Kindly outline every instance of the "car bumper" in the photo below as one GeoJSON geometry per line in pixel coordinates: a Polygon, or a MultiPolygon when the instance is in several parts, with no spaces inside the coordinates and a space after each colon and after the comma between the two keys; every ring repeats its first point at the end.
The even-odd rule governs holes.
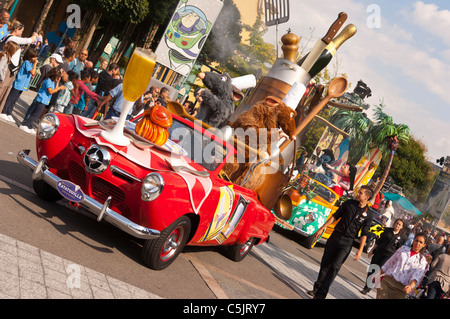
{"type": "Polygon", "coordinates": [[[308,237],[312,235],[310,234],[309,234],[305,231],[299,228],[295,227],[294,227],[293,231],[305,237],[308,237]]]}
{"type": "Polygon", "coordinates": [[[287,221],[281,219],[276,216],[275,217],[276,223],[280,226],[292,231],[293,231],[305,237],[309,237],[311,235],[302,229],[295,226],[291,224],[287,221]]]}
{"type": "MultiPolygon", "coordinates": [[[[145,239],[154,239],[160,237],[160,231],[144,227],[137,224],[119,214],[108,207],[112,198],[110,197],[102,204],[91,197],[84,195],[83,201],[77,202],[84,208],[96,215],[98,221],[105,220],[125,232],[135,237],[145,239]]],[[[30,151],[28,149],[18,152],[17,159],[19,163],[33,171],[32,178],[34,180],[42,180],[52,187],[57,189],[56,185],[63,180],[51,172],[46,165],[47,157],[44,156],[37,162],[28,156],[30,151]]]]}

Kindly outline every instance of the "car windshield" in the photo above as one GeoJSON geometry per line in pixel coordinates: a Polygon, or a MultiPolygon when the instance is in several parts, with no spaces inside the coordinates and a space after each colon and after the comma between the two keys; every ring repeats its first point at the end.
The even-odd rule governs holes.
{"type": "Polygon", "coordinates": [[[215,170],[219,164],[221,164],[226,156],[227,150],[224,145],[213,140],[208,136],[179,121],[174,118],[172,126],[169,129],[169,140],[170,140],[181,148],[182,154],[199,164],[203,167],[211,171],[215,170]]]}
{"type": "Polygon", "coordinates": [[[314,180],[315,179],[309,179],[309,185],[308,187],[310,192],[314,195],[314,199],[319,200],[321,200],[329,203],[333,203],[337,200],[337,195],[328,188],[314,180]]]}

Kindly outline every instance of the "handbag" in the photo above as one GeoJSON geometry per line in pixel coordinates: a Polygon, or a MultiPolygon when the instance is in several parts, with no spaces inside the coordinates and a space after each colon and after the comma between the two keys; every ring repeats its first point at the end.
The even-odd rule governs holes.
{"type": "Polygon", "coordinates": [[[5,57],[1,59],[0,60],[0,82],[3,82],[5,80],[6,72],[8,65],[7,58],[5,57]]]}
{"type": "Polygon", "coordinates": [[[21,64],[19,61],[19,64],[17,66],[12,63],[9,63],[8,66],[10,73],[10,77],[15,77],[20,68],[21,64]]]}

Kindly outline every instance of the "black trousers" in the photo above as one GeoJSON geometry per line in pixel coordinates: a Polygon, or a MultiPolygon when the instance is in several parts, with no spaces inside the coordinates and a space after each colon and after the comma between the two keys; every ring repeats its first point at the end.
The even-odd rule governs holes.
{"type": "Polygon", "coordinates": [[[325,299],[330,287],[337,275],[343,263],[344,263],[351,251],[353,243],[353,238],[345,237],[335,232],[334,232],[327,241],[321,263],[317,280],[314,284],[315,297],[325,299]]]}
{"type": "Polygon", "coordinates": [[[11,90],[6,100],[4,107],[2,111],[3,114],[12,115],[12,113],[16,103],[23,91],[18,90],[14,88],[11,88],[11,90]]]}
{"type": "Polygon", "coordinates": [[[26,126],[30,129],[32,129],[34,124],[35,120],[37,120],[44,109],[46,105],[42,103],[35,100],[33,100],[33,102],[30,106],[28,110],[21,125],[26,126]]]}
{"type": "Polygon", "coordinates": [[[426,299],[442,299],[442,295],[445,293],[442,289],[439,281],[434,281],[428,285],[428,289],[426,299]]]}

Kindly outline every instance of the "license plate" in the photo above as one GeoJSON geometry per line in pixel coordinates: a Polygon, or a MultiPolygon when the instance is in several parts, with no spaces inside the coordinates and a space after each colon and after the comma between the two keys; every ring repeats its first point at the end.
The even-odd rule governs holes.
{"type": "Polygon", "coordinates": [[[75,202],[80,202],[84,200],[84,194],[80,187],[77,185],[69,181],[65,180],[62,180],[57,183],[57,187],[56,187],[59,193],[65,198],[70,201],[75,202]]]}

